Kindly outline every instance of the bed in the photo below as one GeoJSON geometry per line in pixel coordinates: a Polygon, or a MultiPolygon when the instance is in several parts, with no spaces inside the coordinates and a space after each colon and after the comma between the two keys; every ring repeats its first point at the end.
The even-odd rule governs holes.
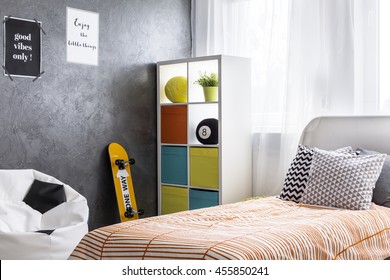
{"type": "Polygon", "coordinates": [[[383,153],[390,154],[390,129],[390,117],[379,116],[377,117],[323,117],[312,120],[303,131],[300,143],[305,147],[318,147],[311,150],[313,156],[307,181],[298,201],[293,201],[299,191],[288,189],[287,176],[281,195],[277,197],[256,198],[241,202],[153,217],[108,226],[93,230],[84,236],[68,259],[208,259],[231,260],[235,259],[300,260],[328,260],[387,259],[390,255],[390,197],[386,192],[390,190],[390,181],[384,182],[382,177],[385,163],[389,159],[383,153]],[[381,192],[375,201],[384,201],[381,206],[372,201],[374,191],[368,192],[367,184],[358,184],[360,189],[351,193],[346,186],[337,187],[335,193],[348,191],[347,198],[338,200],[331,197],[333,193],[328,193],[324,199],[332,198],[329,203],[310,203],[310,195],[318,189],[325,190],[336,170],[330,169],[326,182],[321,181],[326,187],[316,188],[316,171],[333,166],[327,162],[321,165],[320,157],[356,162],[367,161],[366,166],[370,171],[361,171],[351,179],[360,178],[376,183],[380,178],[385,185],[385,193],[381,192]],[[352,147],[353,153],[359,148],[375,151],[375,155],[358,155],[347,152],[333,151],[344,146],[352,147]],[[358,204],[361,208],[351,209],[345,206],[347,200],[354,207],[358,204]],[[292,195],[293,199],[282,198],[287,193],[292,195]],[[357,204],[357,197],[361,198],[357,204]]]}

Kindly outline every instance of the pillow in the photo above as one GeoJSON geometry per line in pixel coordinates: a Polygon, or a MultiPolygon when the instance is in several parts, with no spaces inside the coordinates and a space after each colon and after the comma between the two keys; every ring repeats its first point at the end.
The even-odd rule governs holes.
{"type": "MultiPolygon", "coordinates": [[[[388,154],[379,177],[375,185],[375,187],[373,191],[373,197],[372,201],[376,204],[382,206],[390,208],[390,157],[388,154]]],[[[356,150],[359,155],[368,155],[379,154],[379,153],[375,151],[371,151],[359,148],[356,150]]]]}
{"type": "MultiPolygon", "coordinates": [[[[302,145],[299,145],[297,154],[293,160],[285,178],[285,179],[282,191],[278,198],[280,198],[287,201],[291,201],[299,203],[306,186],[312,160],[313,153],[312,149],[302,145]]],[[[353,148],[349,147],[344,147],[334,151],[338,153],[350,154],[354,154],[353,148]]]]}
{"type": "Polygon", "coordinates": [[[66,197],[64,187],[63,185],[44,182],[38,180],[34,180],[23,201],[29,206],[43,214],[44,213],[64,202],[66,202],[66,197]]]}
{"type": "Polygon", "coordinates": [[[304,194],[303,193],[301,202],[305,204],[309,204],[334,207],[355,210],[365,210],[370,209],[373,191],[376,182],[380,174],[386,155],[384,154],[360,156],[356,155],[349,155],[323,151],[315,148],[313,151],[313,159],[310,174],[304,194]]]}
{"type": "Polygon", "coordinates": [[[290,166],[286,175],[282,191],[279,197],[280,198],[288,201],[299,202],[306,186],[307,181],[309,174],[313,153],[311,149],[299,144],[297,153],[290,166]]]}

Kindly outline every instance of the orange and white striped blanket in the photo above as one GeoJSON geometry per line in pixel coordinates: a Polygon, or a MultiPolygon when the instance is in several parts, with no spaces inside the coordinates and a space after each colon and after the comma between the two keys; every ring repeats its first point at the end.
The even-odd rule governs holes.
{"type": "Polygon", "coordinates": [[[390,256],[390,209],[373,204],[370,210],[356,211],[324,208],[287,202],[274,197],[270,197],[214,207],[142,219],[113,225],[97,229],[88,233],[74,250],[69,259],[269,259],[299,259],[384,259],[390,256]]]}

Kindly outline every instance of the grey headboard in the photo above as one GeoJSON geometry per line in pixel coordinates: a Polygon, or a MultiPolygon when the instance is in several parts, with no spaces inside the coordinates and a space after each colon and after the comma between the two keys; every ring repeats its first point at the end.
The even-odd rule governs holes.
{"type": "Polygon", "coordinates": [[[319,117],[314,119],[307,125],[302,133],[300,141],[301,144],[311,147],[316,147],[327,150],[339,148],[345,146],[351,146],[354,148],[363,148],[380,152],[390,154],[390,116],[345,116],[341,117],[319,117]]]}

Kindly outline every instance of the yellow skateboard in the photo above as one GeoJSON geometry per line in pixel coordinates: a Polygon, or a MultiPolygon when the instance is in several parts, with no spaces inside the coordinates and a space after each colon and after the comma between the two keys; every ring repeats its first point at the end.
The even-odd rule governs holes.
{"type": "Polygon", "coordinates": [[[134,159],[129,159],[126,151],[120,144],[116,143],[112,143],[108,145],[108,149],[112,171],[116,194],[120,218],[121,222],[130,221],[128,220],[138,219],[138,217],[144,213],[143,209],[138,210],[135,197],[131,173],[130,169],[130,165],[136,163],[134,159]]]}

